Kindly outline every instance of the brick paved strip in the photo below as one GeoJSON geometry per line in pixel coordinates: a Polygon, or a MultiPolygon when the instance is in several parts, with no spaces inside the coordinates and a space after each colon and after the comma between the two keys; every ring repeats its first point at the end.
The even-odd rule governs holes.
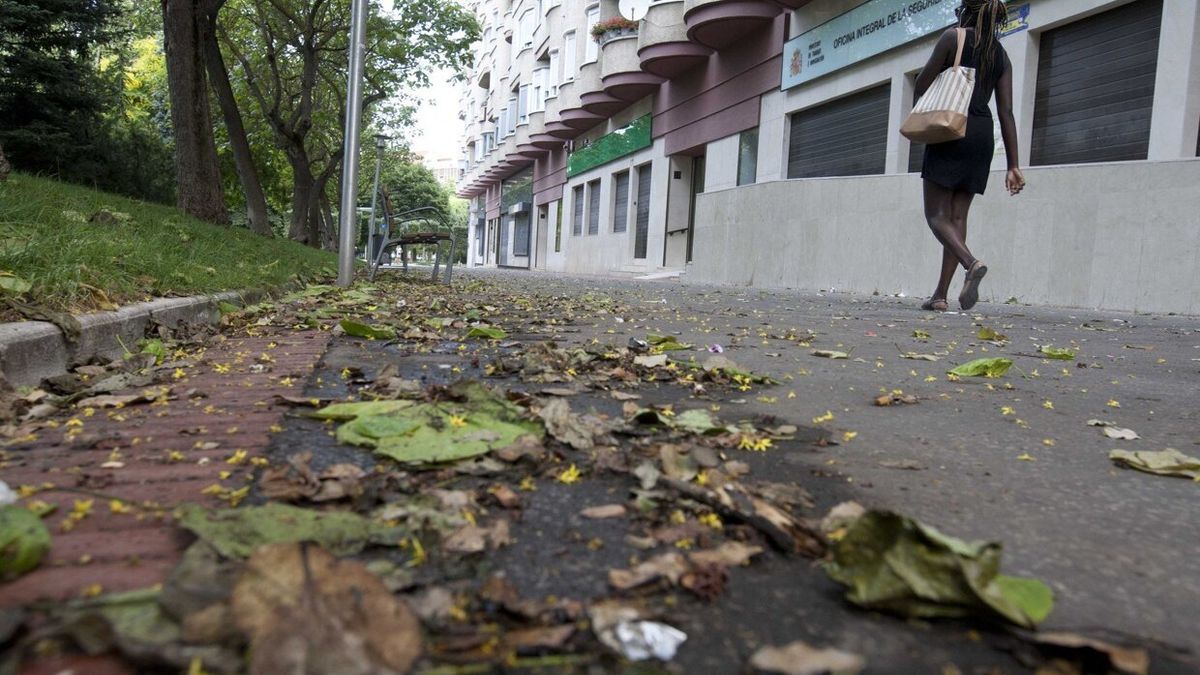
{"type": "Polygon", "coordinates": [[[224,504],[218,496],[201,492],[216,484],[229,491],[246,486],[253,472],[252,458],[261,456],[270,440],[270,431],[290,408],[275,402],[275,396],[299,396],[328,343],[329,333],[309,331],[280,336],[230,339],[208,349],[202,360],[172,382],[174,400],[165,403],[139,404],[120,409],[73,410],[58,429],[44,429],[37,440],[5,449],[0,475],[11,487],[53,485],[31,497],[58,507],[45,521],[53,536],[53,545],[42,566],[17,580],[0,585],[0,607],[19,606],[40,599],[66,599],[98,587],[105,592],[136,589],[164,581],[188,543],[188,536],[169,523],[169,513],[179,503],[196,502],[216,507],[224,504]],[[71,524],[71,512],[87,509],[87,515],[71,524]],[[187,399],[188,391],[205,393],[205,398],[187,399]],[[251,372],[251,366],[262,366],[264,373],[251,372]],[[240,449],[246,452],[230,463],[240,449]],[[266,353],[272,360],[259,360],[266,353]]]}

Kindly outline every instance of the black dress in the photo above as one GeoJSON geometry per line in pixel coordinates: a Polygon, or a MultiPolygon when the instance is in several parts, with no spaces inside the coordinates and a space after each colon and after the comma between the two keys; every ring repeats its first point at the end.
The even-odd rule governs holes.
{"type": "Polygon", "coordinates": [[[994,124],[988,104],[992,97],[998,82],[1009,62],[1002,46],[998,45],[993,64],[982,77],[978,66],[973,29],[967,29],[961,62],[963,66],[976,68],[976,79],[970,104],[965,137],[959,140],[925,146],[921,177],[951,190],[960,190],[980,194],[984,193],[994,152],[994,124]]]}

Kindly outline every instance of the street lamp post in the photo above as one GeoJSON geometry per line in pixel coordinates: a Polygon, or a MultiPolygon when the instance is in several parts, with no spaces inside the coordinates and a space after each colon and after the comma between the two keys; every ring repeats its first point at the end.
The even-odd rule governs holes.
{"type": "Polygon", "coordinates": [[[357,236],[357,183],[359,163],[359,141],[362,107],[363,66],[365,51],[367,0],[353,0],[350,34],[349,65],[344,137],[343,175],[340,209],[340,229],[338,273],[337,284],[342,287],[347,287],[352,283],[354,275],[354,255],[357,236]]]}

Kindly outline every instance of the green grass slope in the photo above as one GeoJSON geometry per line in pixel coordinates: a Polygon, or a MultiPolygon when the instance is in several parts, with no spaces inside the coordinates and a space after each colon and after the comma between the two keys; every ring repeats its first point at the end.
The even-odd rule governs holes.
{"type": "MultiPolygon", "coordinates": [[[[335,273],[336,256],[285,240],[263,238],[245,230],[211,225],[185,215],[172,207],[142,202],[65,183],[14,173],[0,188],[0,288],[0,299],[13,298],[52,309],[81,313],[154,298],[277,286],[298,277],[308,280],[330,276],[335,273]],[[13,278],[29,282],[30,288],[19,296],[12,291],[26,286],[13,278]]],[[[0,319],[19,319],[6,309],[0,319]]]]}

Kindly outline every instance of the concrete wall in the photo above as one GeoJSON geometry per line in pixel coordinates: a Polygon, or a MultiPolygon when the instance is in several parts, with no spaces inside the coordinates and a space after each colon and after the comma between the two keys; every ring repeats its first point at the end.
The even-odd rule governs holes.
{"type": "MultiPolygon", "coordinates": [[[[1001,172],[992,173],[987,194],[976,199],[968,224],[968,243],[974,254],[989,264],[990,272],[982,287],[982,301],[996,303],[1014,297],[1025,303],[1152,312],[1200,313],[1200,173],[1200,159],[1028,168],[1028,188],[1015,198],[1004,193],[1001,172]]],[[[913,174],[776,181],[705,193],[697,198],[695,253],[686,280],[729,284],[927,296],[935,285],[942,252],[923,219],[920,178],[913,174]]],[[[952,308],[961,283],[961,271],[951,289],[952,308]]]]}

